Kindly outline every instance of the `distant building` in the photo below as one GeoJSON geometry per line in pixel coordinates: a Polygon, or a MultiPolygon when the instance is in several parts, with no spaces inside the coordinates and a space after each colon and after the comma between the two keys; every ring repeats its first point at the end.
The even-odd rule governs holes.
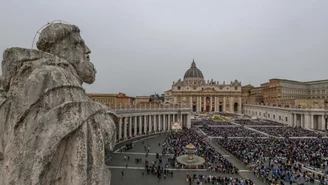
{"type": "Polygon", "coordinates": [[[107,106],[115,106],[116,104],[116,100],[117,94],[111,94],[93,93],[89,93],[87,94],[92,101],[101,103],[107,106]]]}
{"type": "Polygon", "coordinates": [[[261,84],[261,87],[257,87],[250,90],[251,92],[248,98],[246,98],[248,104],[262,104],[278,106],[296,106],[310,108],[323,108],[325,104],[325,100],[328,99],[328,80],[323,80],[303,82],[296,81],[284,79],[279,79],[275,78],[271,79],[267,83],[261,84]]]}
{"type": "Polygon", "coordinates": [[[138,105],[136,106],[141,105],[149,104],[150,100],[150,96],[136,96],[135,99],[135,105],[138,105]]]}
{"type": "Polygon", "coordinates": [[[251,101],[249,99],[251,94],[251,89],[252,89],[255,87],[253,86],[249,84],[249,85],[242,86],[242,104],[246,104],[246,103],[251,101]]]}
{"type": "Polygon", "coordinates": [[[98,102],[104,104],[104,105],[112,107],[119,106],[131,105],[134,98],[126,96],[126,94],[119,92],[121,93],[115,94],[95,93],[89,93],[87,94],[92,101],[98,102]]]}
{"type": "Polygon", "coordinates": [[[226,84],[225,82],[221,83],[212,79],[206,82],[204,79],[203,73],[196,67],[196,63],[193,61],[190,68],[186,71],[183,80],[179,79],[177,82],[173,82],[172,88],[164,93],[164,103],[178,105],[185,104],[190,106],[194,112],[241,112],[242,98],[242,91],[241,82],[237,81],[231,82],[226,84]]]}
{"type": "Polygon", "coordinates": [[[160,97],[160,95],[155,93],[155,94],[150,96],[150,100],[148,100],[152,103],[161,104],[163,104],[164,100],[164,96],[163,93],[160,97]]]}

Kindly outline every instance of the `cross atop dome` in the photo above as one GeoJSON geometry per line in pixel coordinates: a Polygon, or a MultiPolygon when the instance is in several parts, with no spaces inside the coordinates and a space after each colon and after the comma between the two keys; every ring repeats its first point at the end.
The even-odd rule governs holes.
{"type": "Polygon", "coordinates": [[[192,68],[196,68],[196,63],[194,62],[194,58],[193,61],[191,65],[192,68]]]}

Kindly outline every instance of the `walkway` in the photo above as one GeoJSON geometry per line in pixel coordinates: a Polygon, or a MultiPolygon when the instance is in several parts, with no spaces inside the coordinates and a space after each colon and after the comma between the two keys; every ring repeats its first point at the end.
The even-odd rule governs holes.
{"type": "Polygon", "coordinates": [[[223,149],[212,141],[210,141],[209,144],[213,147],[226,158],[229,162],[235,166],[240,170],[239,173],[242,176],[246,178],[250,179],[257,185],[265,185],[265,183],[261,180],[256,177],[253,173],[253,172],[247,169],[245,165],[243,165],[241,161],[236,158],[228,152],[223,149]]]}
{"type": "MultiPolygon", "coordinates": [[[[211,140],[209,143],[213,148],[221,154],[224,155],[222,156],[228,160],[228,161],[239,169],[239,174],[244,177],[250,179],[257,185],[265,185],[265,183],[261,180],[256,177],[251,171],[247,169],[245,165],[242,164],[242,162],[228,152],[218,145],[211,140]]],[[[203,135],[199,130],[197,130],[198,134],[203,135]]]]}

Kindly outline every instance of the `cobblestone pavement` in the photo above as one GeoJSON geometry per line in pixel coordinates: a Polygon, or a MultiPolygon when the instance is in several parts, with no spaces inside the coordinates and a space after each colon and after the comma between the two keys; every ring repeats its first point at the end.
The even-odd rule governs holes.
{"type": "MultiPolygon", "coordinates": [[[[233,178],[240,177],[238,174],[226,174],[211,172],[209,172],[203,169],[196,170],[178,169],[172,169],[173,173],[173,177],[168,176],[166,179],[159,179],[155,176],[151,174],[147,175],[146,171],[142,176],[142,172],[144,168],[144,160],[154,161],[156,157],[156,153],[161,154],[162,147],[157,145],[165,140],[166,135],[160,135],[160,136],[145,138],[141,140],[134,143],[134,147],[130,150],[121,152],[120,148],[124,145],[119,145],[115,148],[115,152],[107,156],[107,160],[106,164],[109,168],[112,174],[111,185],[155,185],[159,184],[168,185],[179,185],[190,184],[186,180],[187,173],[192,174],[198,174],[209,175],[233,177],[233,178]],[[144,146],[150,145],[150,152],[147,158],[146,156],[144,146]],[[137,163],[135,162],[135,158],[142,158],[142,163],[137,163]],[[124,177],[122,177],[121,173],[124,169],[124,177]],[[127,159],[129,155],[130,159],[128,161],[127,159]],[[127,156],[125,161],[124,156],[127,156]]],[[[163,159],[164,164],[167,162],[168,156],[164,156],[163,159]]],[[[194,181],[193,184],[197,184],[194,181]]]]}
{"type": "MultiPolygon", "coordinates": [[[[163,179],[158,180],[156,176],[149,174],[151,175],[144,174],[146,175],[142,175],[142,170],[128,169],[124,170],[125,177],[121,176],[122,169],[116,169],[110,168],[112,175],[111,185],[158,185],[186,185],[190,184],[186,181],[186,177],[187,173],[192,174],[208,174],[224,176],[224,174],[212,173],[205,172],[199,171],[174,171],[173,177],[168,176],[166,179],[161,178],[163,179]]],[[[236,177],[240,177],[237,175],[228,175],[226,176],[236,177]]],[[[196,184],[194,181],[193,185],[196,184]]]]}

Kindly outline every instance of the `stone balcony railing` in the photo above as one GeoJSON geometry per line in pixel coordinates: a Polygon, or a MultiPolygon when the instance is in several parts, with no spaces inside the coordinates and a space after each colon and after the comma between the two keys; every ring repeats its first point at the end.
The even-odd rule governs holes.
{"type": "Polygon", "coordinates": [[[116,106],[110,107],[113,111],[118,112],[131,112],[152,111],[150,112],[155,111],[191,111],[191,107],[187,104],[181,105],[158,105],[154,104],[156,105],[148,105],[138,106],[134,105],[116,106]]]}
{"type": "Polygon", "coordinates": [[[294,109],[301,110],[324,110],[324,107],[322,106],[317,106],[311,107],[313,106],[304,107],[300,106],[284,105],[280,105],[264,104],[259,103],[255,104],[252,104],[248,103],[243,105],[246,105],[244,106],[251,105],[260,106],[264,107],[279,108],[285,109],[296,110],[294,109]]]}

